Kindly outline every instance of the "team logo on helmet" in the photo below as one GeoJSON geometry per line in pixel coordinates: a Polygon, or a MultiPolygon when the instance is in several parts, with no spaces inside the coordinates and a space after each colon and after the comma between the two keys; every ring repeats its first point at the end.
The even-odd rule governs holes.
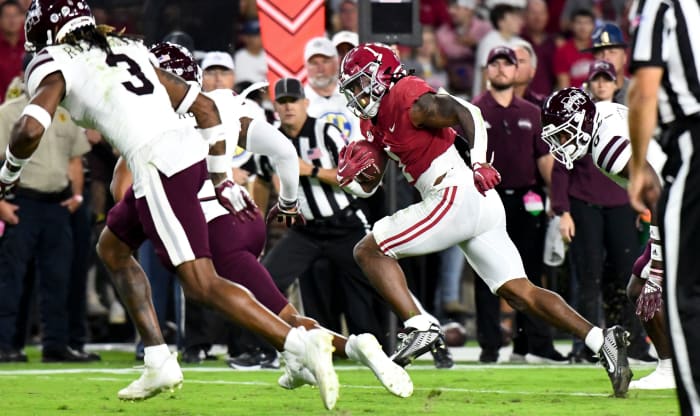
{"type": "Polygon", "coordinates": [[[565,97],[561,102],[565,110],[571,113],[579,111],[588,100],[586,96],[579,90],[573,89],[569,95],[570,96],[565,97]]]}

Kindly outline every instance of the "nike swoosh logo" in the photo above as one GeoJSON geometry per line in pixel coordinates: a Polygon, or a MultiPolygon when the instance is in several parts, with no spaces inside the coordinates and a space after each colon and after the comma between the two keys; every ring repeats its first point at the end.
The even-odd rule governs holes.
{"type": "Polygon", "coordinates": [[[395,129],[395,122],[389,129],[390,132],[393,133],[395,129]]]}
{"type": "Polygon", "coordinates": [[[338,169],[337,173],[340,174],[342,174],[347,167],[347,165],[342,166],[344,167],[338,169]]]}
{"type": "Polygon", "coordinates": [[[606,360],[605,360],[608,367],[607,370],[609,373],[613,373],[615,372],[615,368],[613,364],[612,365],[612,361],[608,355],[603,351],[603,353],[606,357],[606,360]]]}

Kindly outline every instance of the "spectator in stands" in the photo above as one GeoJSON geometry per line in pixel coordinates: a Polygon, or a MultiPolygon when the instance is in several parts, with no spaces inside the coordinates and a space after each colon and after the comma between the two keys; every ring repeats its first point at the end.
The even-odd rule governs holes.
{"type": "Polygon", "coordinates": [[[447,74],[444,68],[445,64],[444,59],[437,46],[434,30],[431,26],[422,26],[422,45],[412,49],[412,56],[404,61],[406,68],[415,70],[415,75],[425,80],[432,88],[436,89],[447,87],[447,74]]]}
{"type": "Polygon", "coordinates": [[[476,52],[474,79],[472,91],[472,97],[475,97],[486,89],[486,80],[485,76],[487,63],[488,54],[494,47],[501,46],[508,46],[513,42],[520,39],[519,35],[522,29],[523,24],[522,9],[509,4],[501,3],[496,3],[491,10],[490,15],[490,19],[493,29],[479,43],[476,52]]]}
{"type": "Polygon", "coordinates": [[[359,118],[352,113],[347,107],[347,99],[339,90],[337,80],[339,69],[338,53],[331,40],[324,37],[315,37],[308,41],[304,49],[304,60],[308,78],[304,93],[309,102],[307,113],[311,117],[324,119],[336,125],[341,131],[346,141],[357,140],[361,138],[359,123],[359,118]]]}
{"type": "Polygon", "coordinates": [[[606,61],[597,60],[591,64],[587,84],[587,89],[594,102],[607,101],[612,102],[615,95],[617,81],[617,77],[614,66],[610,63],[606,61]]]}
{"type": "Polygon", "coordinates": [[[446,59],[446,67],[449,79],[449,90],[454,94],[471,94],[474,75],[474,60],[476,47],[483,37],[492,29],[490,24],[480,18],[475,14],[476,0],[451,0],[448,9],[452,20],[450,24],[444,24],[436,29],[436,36],[439,47],[446,59]]]}
{"type": "Polygon", "coordinates": [[[546,97],[533,91],[532,87],[532,83],[539,63],[538,58],[531,44],[525,40],[514,42],[513,48],[518,62],[514,84],[514,93],[517,97],[522,98],[540,108],[546,97]]]}
{"type": "Polygon", "coordinates": [[[343,31],[339,31],[333,36],[331,40],[338,54],[338,59],[340,63],[347,52],[359,44],[359,38],[357,32],[343,31]]]}
{"type": "Polygon", "coordinates": [[[14,0],[7,0],[0,5],[0,103],[4,102],[5,94],[12,79],[20,73],[22,69],[22,59],[25,53],[24,48],[24,10],[20,4],[14,0]]]}
{"type": "Polygon", "coordinates": [[[433,28],[437,28],[445,24],[450,24],[451,19],[448,11],[447,2],[444,0],[421,0],[420,5],[419,20],[422,26],[429,26],[433,28]]]}
{"type": "Polygon", "coordinates": [[[528,0],[527,6],[525,10],[524,18],[525,22],[521,37],[530,43],[535,54],[537,63],[534,77],[531,82],[530,88],[534,93],[542,95],[546,97],[552,92],[556,82],[554,67],[555,54],[557,46],[557,37],[552,34],[547,32],[547,25],[549,18],[549,14],[546,0],[528,0]]]}
{"type": "Polygon", "coordinates": [[[597,22],[602,21],[608,21],[621,23],[626,17],[624,13],[626,6],[627,0],[566,0],[561,14],[560,21],[562,31],[573,30],[573,22],[577,10],[583,9],[590,10],[593,14],[597,22]]]}
{"type": "Polygon", "coordinates": [[[571,86],[579,88],[586,81],[588,73],[588,68],[590,64],[594,59],[591,53],[582,51],[588,49],[591,43],[591,36],[594,30],[595,24],[595,18],[592,12],[587,9],[580,9],[572,15],[572,27],[573,37],[560,46],[556,51],[556,59],[554,63],[554,67],[557,80],[557,90],[571,86]]]}
{"type": "Polygon", "coordinates": [[[202,84],[203,91],[211,91],[217,89],[232,89],[235,84],[236,78],[234,62],[229,52],[217,51],[206,53],[201,66],[203,71],[202,84]]]}
{"type": "Polygon", "coordinates": [[[237,51],[234,55],[234,62],[236,70],[236,77],[237,81],[261,82],[267,80],[267,57],[263,47],[260,32],[259,20],[249,20],[244,23],[242,29],[242,39],[244,44],[244,48],[237,51]]]}
{"type": "Polygon", "coordinates": [[[340,31],[345,30],[353,32],[358,33],[358,27],[359,23],[358,16],[358,7],[357,0],[342,0],[338,7],[338,15],[339,25],[338,30],[340,31]]]}
{"type": "MultiPolygon", "coordinates": [[[[487,154],[495,153],[494,166],[501,174],[502,181],[496,188],[505,208],[507,232],[520,253],[527,276],[535,285],[541,286],[542,263],[547,216],[544,210],[545,191],[540,187],[538,178],[543,177],[545,184],[549,184],[553,159],[546,144],[540,139],[541,127],[539,108],[513,94],[518,62],[514,50],[500,45],[490,51],[487,62],[487,78],[491,85],[490,89],[474,99],[473,103],[480,108],[487,126],[489,138],[487,154]]],[[[513,356],[514,360],[523,361],[528,353],[544,360],[564,361],[565,357],[555,350],[550,326],[540,319],[518,312],[516,316],[513,356]]],[[[499,300],[480,279],[476,279],[477,313],[478,324],[498,327],[499,300]]],[[[483,339],[480,362],[497,362],[500,337],[499,331],[480,331],[483,335],[492,334],[491,339],[483,339]]]]}
{"type": "Polygon", "coordinates": [[[627,46],[620,27],[613,23],[609,22],[605,22],[594,31],[591,37],[591,47],[587,51],[592,53],[596,60],[601,60],[606,61],[612,64],[614,68],[616,76],[615,84],[615,91],[613,101],[620,104],[626,105],[627,101],[627,91],[630,80],[626,77],[627,54],[626,50],[627,46]]]}

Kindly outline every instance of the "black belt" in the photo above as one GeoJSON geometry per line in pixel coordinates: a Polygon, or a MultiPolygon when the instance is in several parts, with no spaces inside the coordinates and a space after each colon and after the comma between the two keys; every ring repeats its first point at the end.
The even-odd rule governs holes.
{"type": "Polygon", "coordinates": [[[14,194],[19,197],[24,198],[35,200],[40,202],[51,203],[59,203],[71,198],[72,194],[72,190],[69,184],[64,190],[57,192],[44,192],[38,191],[31,189],[18,187],[14,190],[14,194]]]}
{"type": "Polygon", "coordinates": [[[355,208],[350,205],[345,208],[337,212],[333,215],[328,217],[324,217],[307,221],[307,226],[321,226],[336,225],[345,221],[352,220],[356,218],[355,213],[355,208]]]}

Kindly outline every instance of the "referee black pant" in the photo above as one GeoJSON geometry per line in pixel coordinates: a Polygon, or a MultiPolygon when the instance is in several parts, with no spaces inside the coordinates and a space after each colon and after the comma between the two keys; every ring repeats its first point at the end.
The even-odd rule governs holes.
{"type": "MultiPolygon", "coordinates": [[[[386,320],[387,306],[380,298],[353,258],[353,250],[356,243],[365,236],[364,226],[341,230],[337,228],[319,227],[310,224],[304,227],[290,229],[273,247],[263,260],[263,265],[267,268],[278,287],[284,292],[295,279],[314,267],[319,267],[318,260],[325,260],[322,270],[332,270],[331,274],[322,277],[329,281],[334,281],[336,289],[335,293],[322,293],[302,287],[303,302],[306,310],[307,304],[311,303],[310,311],[323,309],[319,304],[326,302],[341,302],[350,334],[357,334],[367,332],[372,333],[385,346],[388,329],[382,323],[386,320]]],[[[302,286],[310,280],[305,279],[300,282],[302,286]]],[[[310,317],[317,318],[309,313],[310,317]]]]}
{"type": "Polygon", "coordinates": [[[700,121],[696,120],[678,124],[675,128],[665,131],[668,159],[664,168],[665,187],[659,205],[660,218],[664,218],[660,228],[662,237],[665,269],[665,284],[664,297],[674,358],[673,365],[681,411],[682,415],[700,415],[700,355],[698,351],[700,344],[700,153],[694,149],[700,149],[700,121]]]}

